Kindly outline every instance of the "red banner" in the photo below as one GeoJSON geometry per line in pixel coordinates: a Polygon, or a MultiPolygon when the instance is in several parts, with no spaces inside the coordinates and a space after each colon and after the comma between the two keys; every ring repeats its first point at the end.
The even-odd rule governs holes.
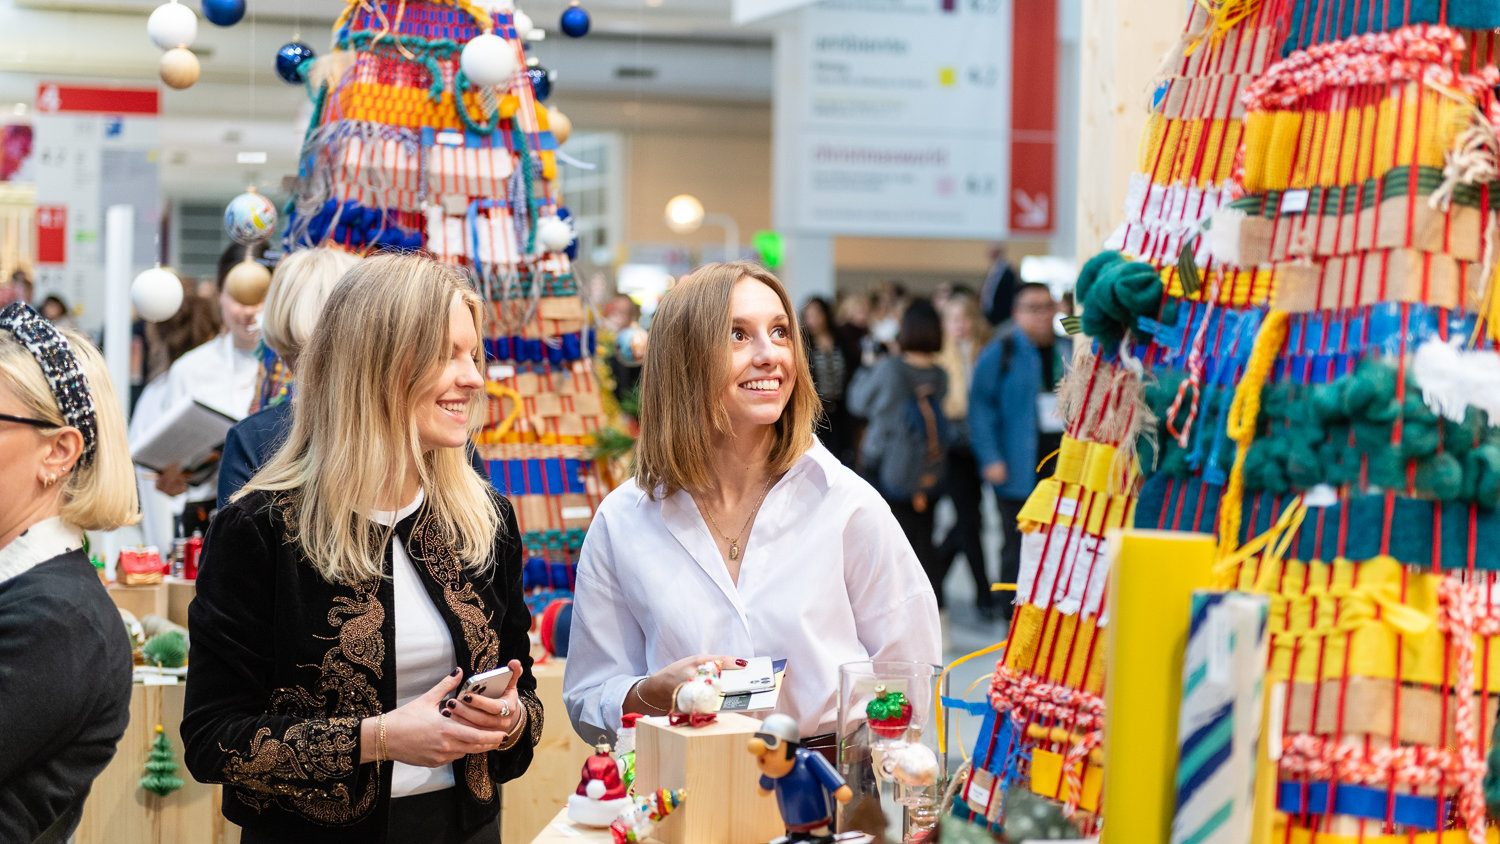
{"type": "Polygon", "coordinates": [[[38,85],[36,107],[38,111],[46,114],[63,113],[95,113],[119,115],[158,115],[160,106],[160,91],[154,88],[95,87],[68,85],[50,82],[43,82],[38,85]]]}
{"type": "Polygon", "coordinates": [[[1055,149],[1057,81],[1057,0],[1028,0],[1014,3],[1011,82],[1010,202],[1007,216],[1009,228],[1014,234],[1049,234],[1055,226],[1055,149]]]}
{"type": "Polygon", "coordinates": [[[49,264],[66,264],[67,209],[65,205],[37,206],[36,213],[37,239],[37,261],[38,265],[49,264]]]}

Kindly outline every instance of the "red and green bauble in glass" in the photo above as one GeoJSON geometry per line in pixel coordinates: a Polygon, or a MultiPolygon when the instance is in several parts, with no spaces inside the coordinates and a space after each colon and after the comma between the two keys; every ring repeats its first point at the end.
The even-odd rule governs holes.
{"type": "Polygon", "coordinates": [[[882,738],[897,739],[902,737],[912,721],[912,707],[904,693],[897,691],[889,691],[882,685],[876,688],[876,697],[867,704],[866,713],[871,731],[882,738]]]}

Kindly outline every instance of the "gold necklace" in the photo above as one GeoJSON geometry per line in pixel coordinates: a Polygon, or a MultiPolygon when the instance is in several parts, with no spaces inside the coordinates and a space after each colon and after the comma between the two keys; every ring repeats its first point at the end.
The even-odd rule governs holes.
{"type": "Polygon", "coordinates": [[[703,513],[708,519],[714,530],[719,533],[730,546],[729,557],[730,561],[737,560],[740,552],[739,545],[739,540],[751,523],[763,501],[775,477],[774,473],[767,481],[750,514],[747,518],[738,535],[732,538],[725,534],[719,526],[707,507],[701,508],[703,513]]]}

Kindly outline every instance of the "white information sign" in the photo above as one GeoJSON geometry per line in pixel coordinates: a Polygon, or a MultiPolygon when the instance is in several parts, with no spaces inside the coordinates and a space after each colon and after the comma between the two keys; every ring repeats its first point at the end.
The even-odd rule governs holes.
{"type": "Polygon", "coordinates": [[[1005,233],[1008,189],[1011,0],[825,0],[794,15],[795,26],[778,37],[776,128],[778,225],[801,234],[993,238],[1005,233]]]}

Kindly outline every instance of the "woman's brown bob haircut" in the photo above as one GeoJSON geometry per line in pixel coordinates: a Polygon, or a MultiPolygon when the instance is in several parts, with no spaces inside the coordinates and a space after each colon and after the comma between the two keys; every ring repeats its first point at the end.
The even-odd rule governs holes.
{"type": "Polygon", "coordinates": [[[787,316],[795,376],[789,401],[775,427],[775,437],[768,459],[772,473],[784,473],[812,446],[821,406],[812,381],[796,312],[781,281],[762,266],[746,261],[703,265],[665,294],[653,318],[640,387],[641,432],[637,446],[636,481],[642,489],[663,498],[682,490],[701,491],[715,487],[710,461],[714,435],[731,435],[731,424],[720,398],[731,366],[732,290],[742,277],[760,281],[776,293],[787,316]]]}

